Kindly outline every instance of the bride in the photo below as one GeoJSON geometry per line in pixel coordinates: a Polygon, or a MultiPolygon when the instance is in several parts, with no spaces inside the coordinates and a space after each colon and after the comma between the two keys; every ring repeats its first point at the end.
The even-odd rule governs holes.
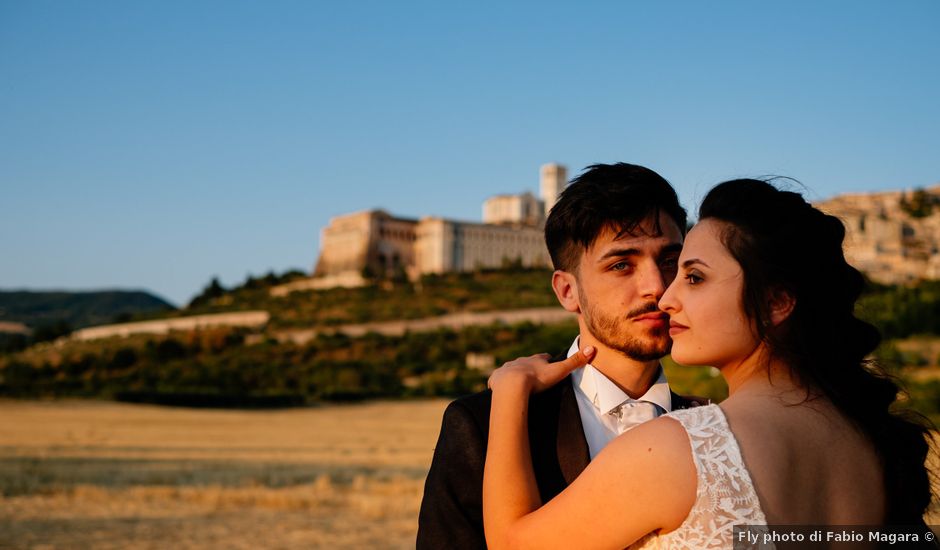
{"type": "Polygon", "coordinates": [[[733,180],[714,187],[701,204],[698,223],[689,233],[679,260],[679,273],[658,306],[670,315],[673,359],[683,364],[716,366],[728,384],[729,396],[723,403],[674,412],[636,427],[614,440],[562,494],[542,504],[532,471],[527,430],[527,396],[551,386],[591,359],[594,350],[588,347],[563,362],[547,363],[545,354],[516,360],[496,370],[489,380],[493,398],[484,481],[484,521],[487,544],[494,548],[731,548],[734,525],[852,525],[919,524],[932,495],[924,462],[928,447],[924,424],[891,411],[899,387],[866,358],[880,342],[876,329],[853,316],[855,304],[864,284],[861,274],[845,262],[842,247],[845,230],[840,221],[813,208],[799,195],[756,180],[733,180]]]}

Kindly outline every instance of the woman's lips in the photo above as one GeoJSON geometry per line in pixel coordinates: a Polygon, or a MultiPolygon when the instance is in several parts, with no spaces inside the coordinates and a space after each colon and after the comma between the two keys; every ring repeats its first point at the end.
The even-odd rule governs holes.
{"type": "Polygon", "coordinates": [[[669,321],[669,333],[671,337],[682,332],[688,329],[688,327],[674,321],[669,321]]]}

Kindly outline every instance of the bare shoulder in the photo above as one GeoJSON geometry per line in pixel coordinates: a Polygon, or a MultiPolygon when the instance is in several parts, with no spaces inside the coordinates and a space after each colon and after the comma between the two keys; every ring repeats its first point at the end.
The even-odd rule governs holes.
{"type": "Polygon", "coordinates": [[[629,464],[633,468],[651,473],[655,481],[654,485],[661,487],[668,484],[681,492],[684,488],[691,487],[693,497],[697,478],[690,440],[685,428],[679,421],[668,416],[663,416],[652,421],[644,423],[614,439],[595,459],[599,466],[608,462],[614,464],[629,464]]]}
{"type": "Polygon", "coordinates": [[[609,446],[603,451],[612,453],[633,455],[638,451],[658,454],[660,459],[670,457],[678,459],[688,458],[691,464],[691,447],[687,432],[679,421],[669,416],[663,416],[637,426],[631,430],[613,440],[609,446]]]}
{"type": "Polygon", "coordinates": [[[644,501],[652,508],[661,512],[655,521],[660,532],[668,532],[678,527],[686,518],[694,503],[697,489],[697,472],[688,435],[682,423],[668,416],[663,416],[652,421],[641,424],[612,441],[589,466],[617,473],[623,478],[622,483],[634,494],[638,493],[647,495],[644,501]]]}

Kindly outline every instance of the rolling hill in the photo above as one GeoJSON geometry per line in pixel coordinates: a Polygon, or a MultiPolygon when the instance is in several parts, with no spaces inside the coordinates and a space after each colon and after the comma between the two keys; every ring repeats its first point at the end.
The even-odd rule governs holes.
{"type": "Polygon", "coordinates": [[[82,292],[56,291],[19,291],[0,291],[0,321],[23,324],[33,329],[45,326],[64,323],[73,329],[113,322],[117,320],[127,320],[139,314],[175,310],[174,306],[161,298],[144,291],[125,291],[113,290],[82,292]]]}

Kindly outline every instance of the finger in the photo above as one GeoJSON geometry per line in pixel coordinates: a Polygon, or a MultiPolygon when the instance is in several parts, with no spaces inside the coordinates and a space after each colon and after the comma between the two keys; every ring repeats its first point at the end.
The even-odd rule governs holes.
{"type": "Polygon", "coordinates": [[[561,362],[550,363],[545,367],[548,378],[557,379],[559,380],[575,369],[582,367],[588,364],[596,353],[596,349],[592,346],[587,346],[576,353],[561,362]]]}
{"type": "Polygon", "coordinates": [[[548,363],[552,356],[547,353],[541,353],[530,356],[517,358],[506,362],[501,367],[524,366],[533,366],[541,368],[543,365],[548,363]]]}
{"type": "Polygon", "coordinates": [[[560,363],[565,363],[569,370],[573,370],[587,365],[596,354],[596,348],[590,345],[582,348],[572,355],[560,363]]]}

